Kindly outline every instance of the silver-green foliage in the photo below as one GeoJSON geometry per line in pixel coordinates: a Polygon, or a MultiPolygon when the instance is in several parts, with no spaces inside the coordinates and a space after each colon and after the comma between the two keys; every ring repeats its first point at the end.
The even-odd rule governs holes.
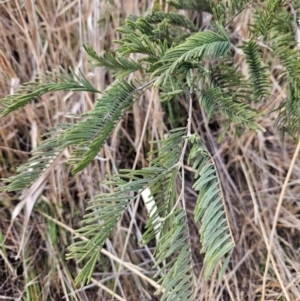
{"type": "Polygon", "coordinates": [[[142,88],[137,89],[134,85],[123,80],[119,80],[116,84],[111,86],[106,92],[101,99],[99,99],[92,110],[82,116],[83,120],[79,122],[65,132],[63,136],[63,146],[75,145],[76,149],[69,161],[71,164],[75,166],[73,173],[80,171],[92,161],[104,144],[111,133],[126,111],[131,108],[136,96],[143,92],[142,88]]]}
{"type": "Polygon", "coordinates": [[[225,263],[219,275],[220,280],[224,272],[234,248],[234,241],[229,227],[224,209],[225,207],[223,203],[224,199],[221,186],[220,180],[218,177],[215,165],[213,160],[206,148],[202,144],[199,136],[194,135],[189,139],[193,145],[188,158],[193,161],[193,167],[196,171],[195,176],[196,181],[193,186],[194,190],[199,192],[195,210],[195,221],[201,221],[202,223],[200,230],[201,240],[202,246],[201,253],[205,253],[204,262],[208,264],[204,275],[207,279],[217,263],[226,255],[225,263]]]}
{"type": "Polygon", "coordinates": [[[36,77],[34,81],[25,84],[14,94],[8,96],[1,100],[2,109],[0,107],[0,112],[2,116],[6,115],[12,112],[29,103],[29,102],[46,93],[54,91],[86,91],[90,92],[99,93],[99,92],[86,78],[80,70],[78,75],[70,67],[70,70],[65,70],[61,68],[58,70],[54,70],[51,72],[47,72],[45,75],[41,74],[36,77]]]}
{"type": "MultiPolygon", "coordinates": [[[[234,248],[234,244],[226,212],[226,201],[222,193],[222,183],[218,176],[218,171],[211,156],[198,135],[191,133],[191,122],[193,111],[193,99],[197,99],[208,118],[207,122],[215,115],[221,123],[225,117],[227,127],[232,121],[240,128],[258,131],[263,129],[256,119],[264,114],[255,110],[252,105],[252,101],[267,102],[270,97],[270,85],[266,57],[278,58],[284,67],[283,79],[287,84],[287,96],[282,104],[278,123],[282,130],[299,138],[300,128],[299,116],[300,108],[300,61],[295,32],[298,25],[282,1],[266,1],[263,9],[260,3],[255,13],[256,1],[238,0],[215,3],[209,0],[191,1],[170,1],[176,8],[193,9],[214,13],[210,29],[197,32],[196,25],[185,17],[176,13],[155,12],[145,17],[130,16],[119,30],[121,37],[117,42],[119,47],[114,54],[108,53],[99,56],[90,46],[84,46],[93,66],[106,67],[118,80],[102,93],[101,98],[96,100],[92,110],[78,117],[77,122],[58,124],[43,137],[43,141],[33,153],[29,162],[17,169],[17,175],[6,180],[7,185],[3,190],[10,191],[28,188],[47,172],[60,153],[67,147],[73,152],[68,162],[73,168],[73,173],[81,171],[94,159],[118,123],[127,111],[146,89],[157,88],[163,101],[172,102],[175,97],[182,97],[190,104],[186,127],[171,130],[163,141],[154,141],[154,150],[149,159],[149,166],[139,170],[123,170],[106,181],[112,192],[100,194],[90,201],[82,226],[77,230],[75,240],[70,248],[68,258],[76,258],[84,266],[77,278],[77,283],[85,283],[90,279],[104,243],[130,204],[136,201],[145,189],[150,191],[155,204],[151,210],[141,242],[145,244],[159,237],[155,249],[157,277],[161,285],[162,300],[191,300],[193,296],[192,270],[193,266],[186,209],[184,167],[187,163],[195,172],[195,181],[193,188],[198,194],[194,215],[195,221],[200,223],[200,234],[206,267],[205,278],[209,277],[215,267],[223,260],[223,266],[219,274],[220,278],[225,271],[234,248]],[[233,44],[227,24],[245,8],[252,5],[256,21],[251,28],[251,39],[240,47],[233,44]],[[234,63],[235,54],[243,56],[248,67],[250,76],[246,78],[234,63]],[[142,83],[134,80],[136,71],[142,75],[142,83]],[[129,59],[127,55],[139,53],[138,60],[129,59]],[[132,82],[127,81],[128,73],[132,75],[132,82]],[[177,189],[176,183],[181,183],[181,192],[177,189]]],[[[61,69],[40,76],[32,82],[23,85],[19,91],[1,100],[0,114],[4,116],[35,100],[45,93],[59,91],[86,91],[99,94],[98,90],[93,87],[81,71],[65,70],[61,69]]],[[[298,15],[300,5],[297,0],[293,8],[298,15]]]]}

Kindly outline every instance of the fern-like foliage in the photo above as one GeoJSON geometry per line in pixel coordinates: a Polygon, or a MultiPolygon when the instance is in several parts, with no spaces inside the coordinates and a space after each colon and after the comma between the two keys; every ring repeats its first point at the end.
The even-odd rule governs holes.
{"type": "MultiPolygon", "coordinates": [[[[166,218],[176,203],[176,191],[175,186],[179,171],[179,162],[181,154],[181,150],[183,145],[183,137],[185,133],[185,129],[180,128],[175,130],[172,130],[169,137],[162,141],[156,141],[155,144],[157,145],[161,144],[161,148],[153,151],[152,156],[156,157],[151,163],[151,168],[154,168],[161,173],[159,177],[154,178],[149,184],[149,188],[155,201],[156,209],[149,219],[146,225],[146,230],[143,236],[143,243],[148,243],[154,238],[156,234],[162,230],[160,220],[166,218]]],[[[142,169],[146,171],[148,169],[142,169]]]]}
{"type": "Polygon", "coordinates": [[[105,67],[115,74],[114,75],[118,78],[122,78],[127,75],[131,73],[142,69],[141,65],[132,60],[127,59],[123,57],[117,57],[111,53],[105,53],[101,56],[100,56],[93,50],[91,46],[87,45],[83,45],[86,52],[91,60],[92,66],[97,67],[105,67]]]}
{"type": "Polygon", "coordinates": [[[170,50],[161,58],[161,62],[164,62],[164,65],[156,70],[152,76],[159,75],[158,79],[156,80],[155,85],[158,86],[162,84],[160,83],[166,84],[168,80],[174,72],[181,64],[185,64],[186,68],[185,77],[187,74],[191,68],[193,67],[186,63],[197,63],[203,60],[208,57],[212,59],[218,57],[225,56],[228,52],[230,48],[230,40],[223,29],[220,34],[210,31],[206,31],[197,33],[188,38],[185,42],[170,50]]]}
{"type": "Polygon", "coordinates": [[[207,115],[207,121],[208,123],[213,114],[215,116],[219,113],[226,117],[227,121],[232,121],[246,128],[256,130],[264,130],[255,120],[259,115],[257,111],[250,107],[247,103],[251,99],[250,97],[254,90],[257,95],[257,87],[247,80],[245,78],[234,66],[232,60],[224,57],[219,63],[212,67],[210,72],[207,77],[210,85],[207,89],[202,89],[200,97],[200,105],[202,105],[207,115]]]}
{"type": "Polygon", "coordinates": [[[233,121],[238,124],[242,125],[243,127],[256,130],[260,130],[264,131],[263,127],[254,120],[258,117],[258,113],[245,103],[234,99],[234,95],[230,96],[223,94],[222,90],[218,87],[211,87],[203,93],[200,104],[202,104],[208,114],[209,119],[211,117],[216,108],[229,120],[233,121]]]}
{"type": "Polygon", "coordinates": [[[174,1],[169,1],[170,4],[178,9],[182,9],[193,10],[197,11],[204,12],[212,13],[215,5],[213,1],[201,0],[193,0],[189,1],[181,0],[176,0],[174,1]]]}
{"type": "Polygon", "coordinates": [[[98,195],[94,200],[90,201],[87,211],[88,212],[84,217],[84,226],[77,230],[77,236],[75,236],[75,240],[79,237],[79,240],[74,242],[70,247],[70,252],[67,258],[75,258],[80,262],[87,260],[84,267],[81,271],[76,279],[76,283],[84,283],[90,279],[96,263],[98,261],[100,252],[103,245],[120,218],[125,211],[132,200],[135,199],[134,190],[138,191],[144,187],[144,181],[137,181],[133,183],[127,183],[116,176],[111,183],[117,185],[115,191],[112,193],[98,195]],[[80,240],[81,235],[88,239],[88,241],[84,241],[80,240]]]}
{"type": "Polygon", "coordinates": [[[242,73],[238,69],[234,64],[232,58],[228,57],[211,67],[210,71],[209,80],[212,86],[217,87],[221,89],[224,96],[231,96],[235,100],[240,101],[245,103],[249,102],[249,95],[251,95],[251,84],[247,81],[242,73]]]}
{"type": "Polygon", "coordinates": [[[56,91],[85,91],[89,92],[100,93],[96,88],[94,88],[80,70],[78,75],[70,68],[69,72],[61,68],[59,70],[55,70],[44,75],[38,75],[35,80],[35,81],[24,84],[14,95],[10,95],[0,101],[1,106],[0,112],[2,116],[6,115],[22,107],[38,97],[46,93],[56,91]]]}
{"type": "Polygon", "coordinates": [[[121,56],[125,56],[132,53],[136,53],[143,54],[147,56],[149,62],[154,62],[158,60],[162,53],[160,45],[153,42],[154,36],[155,26],[150,23],[144,18],[139,18],[137,19],[133,18],[125,20],[125,25],[119,28],[118,31],[122,33],[123,36],[121,40],[115,42],[121,45],[117,50],[117,51],[121,56]]]}
{"type": "Polygon", "coordinates": [[[155,266],[162,264],[166,259],[170,258],[166,264],[159,271],[154,277],[162,273],[166,275],[160,279],[162,289],[157,291],[157,293],[164,292],[161,299],[162,301],[185,300],[191,300],[193,291],[192,288],[191,263],[189,233],[187,222],[186,211],[181,209],[182,210],[177,210],[173,213],[164,221],[167,229],[163,229],[163,233],[157,245],[155,252],[157,259],[155,266]]]}
{"type": "Polygon", "coordinates": [[[250,71],[249,71],[251,75],[250,78],[253,88],[254,93],[252,99],[258,101],[269,96],[270,85],[267,72],[266,73],[267,68],[266,66],[262,66],[261,57],[259,54],[259,49],[256,43],[252,40],[250,40],[243,49],[246,56],[246,61],[248,64],[250,71]]]}
{"type": "Polygon", "coordinates": [[[297,28],[297,20],[293,20],[293,18],[286,10],[282,10],[279,14],[276,15],[271,33],[272,37],[272,42],[270,46],[273,48],[276,55],[280,60],[285,68],[284,74],[284,78],[286,78],[287,84],[287,96],[286,98],[280,107],[281,112],[277,120],[277,123],[281,129],[283,134],[286,132],[292,136],[298,139],[300,135],[300,121],[299,117],[300,111],[300,66],[299,41],[295,40],[297,28]],[[287,24],[286,19],[291,22],[287,24]],[[293,21],[295,21],[294,26],[293,21]]]}
{"type": "Polygon", "coordinates": [[[207,278],[220,260],[222,258],[226,255],[225,263],[218,277],[221,278],[225,270],[234,247],[234,241],[232,237],[224,209],[224,198],[219,178],[213,160],[197,135],[194,135],[189,139],[192,144],[192,148],[188,159],[193,160],[193,167],[196,171],[195,177],[196,181],[193,187],[199,193],[194,214],[195,214],[195,221],[201,221],[200,233],[202,246],[201,253],[205,253],[204,261],[207,265],[204,276],[207,278]]]}
{"type": "Polygon", "coordinates": [[[212,7],[212,11],[214,16],[219,23],[223,25],[224,26],[229,24],[234,18],[235,17],[252,3],[255,1],[251,0],[231,0],[229,1],[220,1],[215,5],[212,7]]]}
{"type": "Polygon", "coordinates": [[[51,168],[52,163],[54,162],[61,152],[60,145],[60,139],[61,135],[66,129],[71,126],[68,124],[58,124],[57,126],[44,135],[44,139],[38,147],[33,151],[32,156],[27,163],[17,168],[17,175],[5,180],[7,186],[3,188],[7,191],[12,191],[21,190],[27,188],[33,184],[37,179],[45,173],[47,169],[51,168]]]}
{"type": "Polygon", "coordinates": [[[168,12],[168,13],[161,11],[157,11],[159,12],[153,12],[145,17],[146,21],[152,24],[158,24],[164,21],[165,20],[167,20],[169,24],[183,27],[190,30],[194,32],[198,31],[198,28],[188,19],[183,15],[182,15],[175,13],[168,12]]]}
{"type": "MultiPolygon", "coordinates": [[[[108,179],[107,183],[112,189],[110,193],[99,194],[89,204],[82,227],[78,229],[74,244],[70,248],[69,258],[75,258],[84,265],[76,281],[83,284],[90,279],[104,243],[130,204],[146,191],[150,191],[153,203],[140,244],[147,244],[157,239],[155,253],[158,271],[156,275],[161,286],[162,300],[192,300],[193,290],[191,249],[185,202],[185,176],[184,167],[186,163],[196,171],[194,189],[198,194],[194,215],[195,221],[201,223],[200,234],[206,269],[204,278],[208,278],[220,261],[224,261],[219,277],[223,275],[230,260],[234,245],[226,213],[226,207],[216,166],[197,133],[192,135],[193,101],[197,99],[210,120],[214,114],[219,122],[226,118],[226,126],[233,122],[241,128],[259,131],[265,130],[256,120],[265,112],[257,112],[253,107],[253,101],[268,103],[270,96],[266,59],[277,57],[284,67],[282,81],[287,84],[287,97],[281,105],[278,123],[283,130],[294,135],[298,140],[300,133],[300,61],[298,43],[295,39],[298,28],[282,0],[265,1],[262,10],[260,2],[248,0],[215,1],[207,0],[190,0],[186,1],[172,0],[171,6],[183,9],[190,9],[214,14],[208,30],[200,31],[192,20],[173,12],[155,12],[147,16],[130,16],[118,30],[121,35],[116,52],[99,55],[89,46],[84,47],[94,67],[101,66],[106,68],[118,79],[96,101],[93,109],[79,117],[77,123],[61,124],[53,128],[34,152],[28,163],[18,169],[18,174],[7,181],[6,191],[22,189],[30,186],[47,172],[60,153],[66,148],[73,150],[68,163],[74,167],[73,173],[83,170],[95,157],[103,146],[118,123],[144,91],[151,87],[157,88],[161,100],[171,107],[176,96],[190,104],[185,128],[172,129],[164,140],[153,142],[155,151],[149,157],[149,166],[138,170],[124,170],[108,179]],[[227,26],[233,18],[250,5],[258,10],[251,32],[251,38],[240,47],[233,44],[227,26]],[[237,53],[248,66],[249,78],[240,73],[240,65],[235,63],[237,53]],[[136,70],[143,76],[142,83],[135,81],[136,70]],[[134,79],[129,83],[128,74],[134,79]],[[83,235],[87,240],[81,241],[83,235]]],[[[1,115],[5,115],[18,109],[46,93],[60,90],[99,93],[89,82],[82,72],[75,73],[72,69],[66,70],[61,69],[36,77],[33,82],[24,84],[18,92],[1,100],[1,115]]]]}
{"type": "Polygon", "coordinates": [[[91,276],[90,272],[96,263],[102,246],[128,205],[137,198],[142,190],[148,187],[154,197],[156,210],[147,223],[147,230],[143,236],[142,244],[145,244],[155,237],[158,231],[162,233],[155,252],[157,259],[156,267],[167,260],[166,264],[155,276],[160,277],[161,289],[157,293],[163,293],[162,300],[188,300],[192,293],[191,270],[191,260],[189,250],[189,239],[186,216],[186,212],[182,210],[173,210],[176,200],[176,177],[178,173],[183,139],[184,129],[178,129],[171,132],[170,136],[159,143],[163,143],[161,148],[151,155],[158,154],[152,166],[134,171],[123,170],[120,174],[113,177],[107,184],[115,186],[113,193],[99,195],[91,202],[88,209],[89,213],[84,218],[84,226],[77,231],[77,236],[85,236],[89,241],[76,241],[70,248],[69,258],[79,258],[79,262],[88,259],[77,279],[78,282],[86,282],[91,276]]]}
{"type": "Polygon", "coordinates": [[[282,7],[285,1],[283,0],[269,0],[265,2],[265,9],[262,9],[258,10],[257,14],[257,18],[255,24],[253,32],[257,35],[260,35],[265,36],[270,32],[274,25],[274,22],[276,18],[276,16],[282,9],[282,7]]]}
{"type": "Polygon", "coordinates": [[[84,120],[80,121],[71,128],[65,131],[63,139],[64,146],[75,145],[77,149],[73,153],[69,161],[70,164],[75,165],[73,173],[75,173],[81,170],[89,164],[94,158],[126,111],[132,106],[135,98],[134,96],[139,96],[143,91],[143,89],[137,89],[134,85],[121,80],[108,89],[101,99],[98,100],[93,110],[84,115],[84,120]]]}

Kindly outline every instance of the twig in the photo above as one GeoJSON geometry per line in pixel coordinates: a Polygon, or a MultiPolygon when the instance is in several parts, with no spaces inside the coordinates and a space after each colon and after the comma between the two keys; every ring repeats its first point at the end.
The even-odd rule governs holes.
{"type": "Polygon", "coordinates": [[[182,168],[181,169],[182,178],[181,181],[182,185],[181,186],[181,191],[179,196],[175,204],[168,215],[164,218],[162,218],[162,222],[163,221],[173,214],[173,213],[177,207],[181,199],[184,210],[186,210],[184,194],[185,186],[184,164],[184,158],[188,142],[188,139],[191,135],[192,115],[192,95],[193,89],[191,86],[189,93],[189,109],[188,116],[187,129],[187,133],[181,153],[179,161],[174,165],[171,167],[173,168],[178,166],[178,169],[182,168]]]}
{"type": "Polygon", "coordinates": [[[189,137],[191,136],[192,116],[192,99],[193,87],[190,87],[189,96],[189,109],[188,113],[187,132],[187,136],[185,139],[184,145],[182,151],[180,159],[180,166],[182,174],[182,179],[181,195],[182,203],[184,210],[186,210],[185,199],[184,195],[185,187],[185,183],[184,164],[184,157],[186,150],[188,142],[189,137]]]}

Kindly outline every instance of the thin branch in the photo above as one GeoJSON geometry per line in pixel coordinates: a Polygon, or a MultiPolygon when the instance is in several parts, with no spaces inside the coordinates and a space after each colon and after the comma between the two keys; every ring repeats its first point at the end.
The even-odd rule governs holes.
{"type": "Polygon", "coordinates": [[[193,87],[190,87],[189,96],[189,109],[188,118],[187,131],[187,135],[188,137],[191,136],[191,132],[192,120],[192,99],[193,87]]]}
{"type": "Polygon", "coordinates": [[[178,205],[181,199],[182,203],[183,209],[186,210],[185,199],[184,195],[185,187],[184,163],[184,158],[188,142],[188,138],[191,136],[192,116],[192,97],[193,89],[191,86],[189,93],[189,107],[187,123],[187,133],[181,153],[179,161],[174,165],[170,168],[174,169],[173,168],[178,166],[178,169],[182,168],[181,169],[181,182],[182,182],[180,195],[179,196],[175,204],[168,215],[164,218],[161,218],[161,222],[167,219],[174,212],[178,205]]]}
{"type": "Polygon", "coordinates": [[[184,145],[182,151],[180,161],[180,166],[182,174],[182,183],[181,192],[182,204],[185,211],[186,209],[184,192],[185,190],[185,183],[184,164],[184,157],[186,150],[188,142],[188,138],[191,136],[192,116],[192,99],[193,87],[190,87],[189,96],[189,109],[188,113],[187,132],[187,136],[185,139],[184,145]]]}

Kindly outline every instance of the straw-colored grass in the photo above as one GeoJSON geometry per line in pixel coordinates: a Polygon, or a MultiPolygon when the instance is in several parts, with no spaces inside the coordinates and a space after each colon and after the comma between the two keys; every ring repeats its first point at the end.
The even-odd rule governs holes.
{"type": "MultiPolygon", "coordinates": [[[[185,122],[186,104],[183,100],[164,112],[156,91],[152,90],[135,104],[133,109],[119,125],[93,164],[89,165],[81,174],[71,178],[68,167],[63,164],[70,155],[66,150],[54,165],[50,174],[27,193],[1,193],[0,201],[0,300],[160,300],[154,293],[158,285],[152,278],[151,267],[155,261],[152,255],[154,245],[142,249],[137,243],[148,215],[142,202],[135,203],[125,216],[107,242],[94,272],[92,283],[82,288],[75,287],[74,280],[80,268],[74,260],[66,262],[65,255],[71,242],[74,229],[78,228],[88,200],[107,188],[101,184],[105,174],[115,173],[119,167],[133,168],[147,166],[146,155],[150,148],[148,141],[162,138],[172,124],[185,122]],[[171,118],[171,109],[175,117],[171,118]],[[16,205],[23,204],[24,208],[16,205]]],[[[223,300],[241,301],[246,300],[300,300],[300,192],[299,183],[300,173],[299,146],[287,136],[283,141],[274,126],[276,115],[274,111],[285,96],[285,88],[277,77],[278,62],[273,62],[271,78],[273,86],[271,102],[265,105],[267,115],[260,120],[267,132],[257,134],[251,131],[238,136],[233,124],[220,144],[216,141],[220,132],[218,120],[213,120],[205,127],[205,116],[195,100],[195,109],[192,122],[193,130],[199,132],[213,155],[222,179],[236,245],[232,261],[222,281],[218,282],[215,273],[206,283],[203,278],[202,257],[199,253],[198,225],[193,224],[192,217],[196,196],[190,187],[186,192],[193,249],[195,296],[198,301],[223,300]]],[[[31,80],[37,73],[61,67],[81,68],[99,90],[104,90],[113,80],[103,68],[91,69],[84,54],[82,44],[90,44],[99,53],[115,47],[113,40],[118,38],[118,33],[114,31],[129,14],[143,14],[151,11],[153,1],[84,0],[80,1],[22,0],[0,1],[0,98],[15,91],[21,83],[31,80]]],[[[6,178],[16,173],[16,168],[30,157],[30,151],[36,148],[41,139],[41,135],[58,122],[64,121],[66,113],[80,114],[92,108],[96,95],[85,93],[54,93],[43,96],[23,109],[0,120],[0,178],[6,178]]],[[[250,15],[248,9],[235,20],[235,36],[239,42],[241,38],[247,36],[247,25],[250,15]]],[[[197,20],[198,16],[190,12],[190,16],[197,20]]],[[[188,167],[186,171],[193,178],[192,172],[188,167]]],[[[246,68],[241,70],[247,74],[246,68]]]]}

